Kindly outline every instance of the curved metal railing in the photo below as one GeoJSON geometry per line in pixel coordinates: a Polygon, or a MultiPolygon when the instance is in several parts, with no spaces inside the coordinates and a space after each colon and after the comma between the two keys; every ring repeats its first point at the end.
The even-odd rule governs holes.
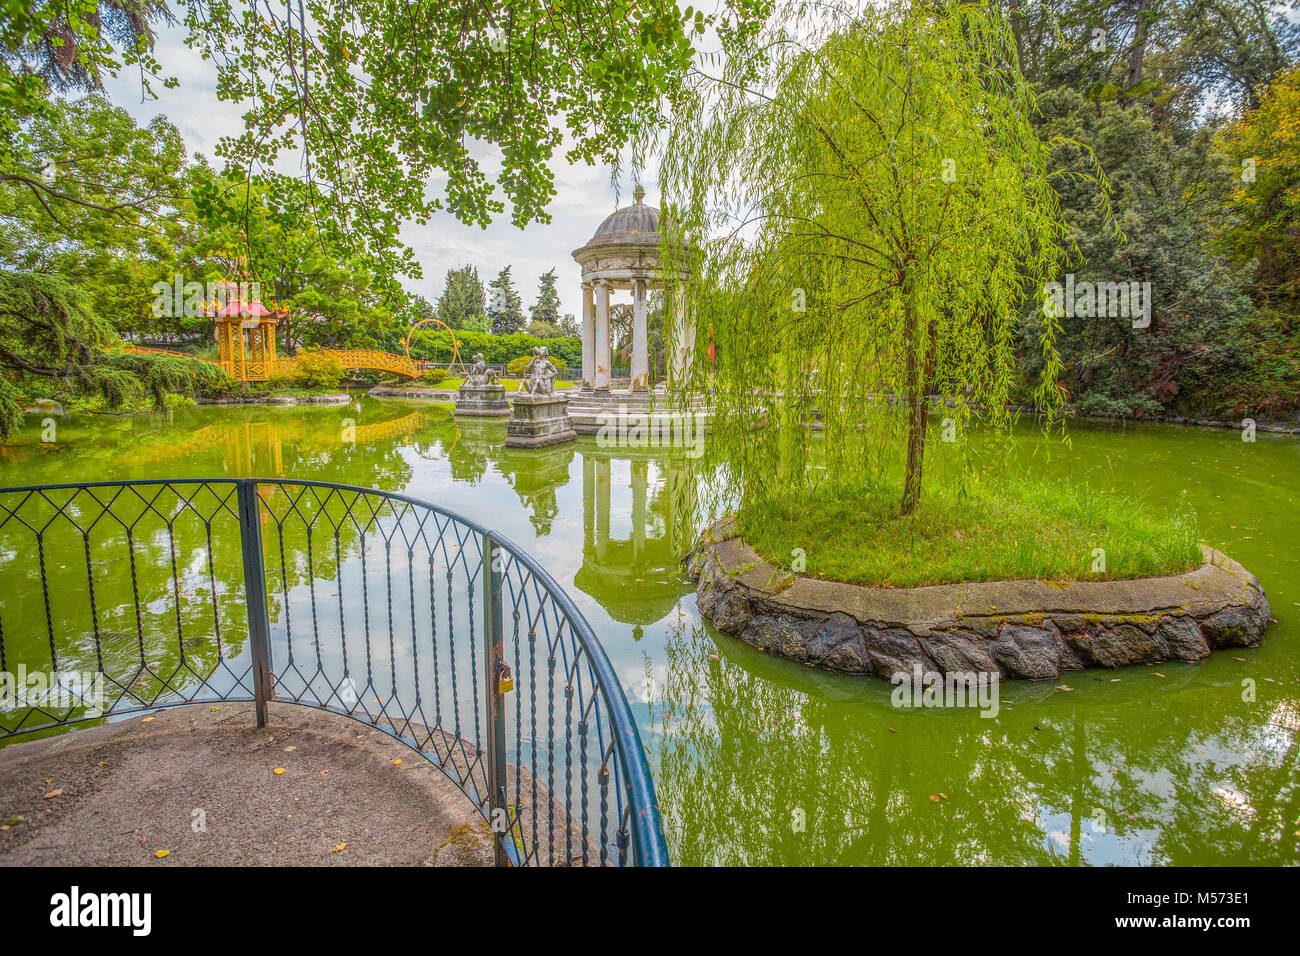
{"type": "Polygon", "coordinates": [[[580,610],[535,559],[481,524],[410,496],[330,483],[273,479],[189,479],[64,484],[0,489],[0,740],[122,714],[208,701],[254,701],[261,726],[271,701],[329,710],[378,728],[407,744],[444,772],[476,806],[493,833],[498,865],[667,865],[667,856],[654,791],[635,723],[614,670],[580,610]]]}

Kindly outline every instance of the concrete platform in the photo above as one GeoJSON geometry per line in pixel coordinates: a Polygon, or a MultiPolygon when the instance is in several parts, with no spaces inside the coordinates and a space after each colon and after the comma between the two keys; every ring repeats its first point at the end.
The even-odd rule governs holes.
{"type": "Polygon", "coordinates": [[[492,852],[486,824],[455,785],[413,751],[377,730],[331,713],[272,703],[268,728],[256,730],[252,704],[194,705],[0,748],[0,823],[23,817],[0,830],[0,866],[81,865],[240,866],[491,865],[492,852]]]}

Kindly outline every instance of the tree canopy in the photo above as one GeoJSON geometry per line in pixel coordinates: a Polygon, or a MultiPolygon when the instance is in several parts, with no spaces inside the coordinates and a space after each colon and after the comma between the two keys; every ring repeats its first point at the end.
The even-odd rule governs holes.
{"type": "Polygon", "coordinates": [[[37,192],[50,193],[24,135],[24,123],[50,109],[51,93],[93,89],[125,67],[137,67],[146,96],[158,84],[176,86],[151,53],[156,23],[179,21],[187,28],[186,43],[216,68],[218,97],[245,107],[243,131],[224,137],[217,152],[229,174],[262,183],[270,206],[308,218],[332,244],[347,243],[386,265],[390,273],[420,274],[398,239],[403,221],[425,222],[445,209],[463,223],[485,226],[504,213],[517,225],[550,221],[546,208],[555,193],[551,159],[617,165],[630,141],[644,141],[664,123],[658,102],[686,72],[693,57],[692,38],[712,29],[725,48],[743,46],[770,7],[770,0],[733,0],[711,15],[665,0],[510,0],[490,6],[464,0],[397,6],[380,0],[318,0],[279,7],[228,0],[181,0],[176,18],[157,0],[4,0],[0,39],[0,181],[23,181],[37,192]],[[492,147],[486,164],[478,145],[492,147]]]}

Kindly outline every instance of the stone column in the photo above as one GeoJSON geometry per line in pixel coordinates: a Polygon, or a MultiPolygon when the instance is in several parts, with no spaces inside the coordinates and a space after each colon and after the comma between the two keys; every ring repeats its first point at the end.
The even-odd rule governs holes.
{"type": "Polygon", "coordinates": [[[611,370],[611,352],[609,322],[610,286],[606,280],[597,280],[595,284],[594,351],[593,389],[608,390],[610,386],[611,370]]]}
{"type": "Polygon", "coordinates": [[[683,290],[679,289],[673,294],[673,302],[669,304],[673,316],[671,341],[671,381],[673,385],[684,385],[689,381],[690,369],[694,356],[694,347],[695,333],[693,324],[687,322],[685,296],[683,290]]]}
{"type": "Polygon", "coordinates": [[[583,459],[582,491],[583,499],[584,554],[594,554],[596,534],[595,523],[595,459],[586,454],[583,459]]]}
{"type": "Polygon", "coordinates": [[[593,293],[592,284],[585,281],[582,285],[583,300],[582,311],[582,387],[588,389],[593,388],[595,363],[595,331],[593,307],[593,293]]]}
{"type": "Polygon", "coordinates": [[[631,465],[632,516],[632,535],[634,567],[638,570],[642,569],[645,553],[646,527],[646,507],[648,476],[648,463],[643,460],[632,460],[631,465]]]}
{"type": "Polygon", "coordinates": [[[646,303],[647,284],[645,279],[634,279],[633,329],[632,336],[632,352],[630,370],[630,390],[635,391],[645,391],[649,389],[648,338],[646,303]]]}
{"type": "Polygon", "coordinates": [[[611,513],[610,509],[611,495],[611,463],[609,459],[596,459],[595,464],[595,550],[598,561],[604,562],[607,556],[607,550],[610,538],[611,513]]]}

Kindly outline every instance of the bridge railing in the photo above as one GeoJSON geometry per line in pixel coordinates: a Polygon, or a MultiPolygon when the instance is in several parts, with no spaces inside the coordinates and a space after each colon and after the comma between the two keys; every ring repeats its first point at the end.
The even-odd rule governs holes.
{"type": "Polygon", "coordinates": [[[666,851],[647,763],[622,687],[594,633],[567,595],[534,559],[487,528],[428,502],[372,489],[307,481],[198,479],[72,484],[0,489],[0,741],[115,716],[198,702],[252,701],[261,726],[271,704],[297,704],[345,715],[400,739],[447,775],[479,811],[493,835],[496,862],[514,865],[665,865],[666,851]]]}

